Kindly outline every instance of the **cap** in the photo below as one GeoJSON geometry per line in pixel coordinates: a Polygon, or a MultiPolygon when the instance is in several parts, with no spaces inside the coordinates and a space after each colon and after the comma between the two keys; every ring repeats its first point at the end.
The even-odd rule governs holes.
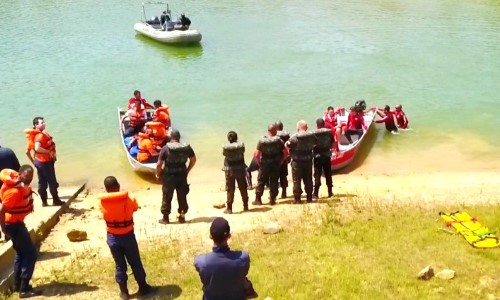
{"type": "Polygon", "coordinates": [[[221,217],[216,217],[213,221],[210,227],[210,232],[211,236],[214,241],[223,241],[230,233],[230,228],[229,224],[227,220],[221,217]]]}

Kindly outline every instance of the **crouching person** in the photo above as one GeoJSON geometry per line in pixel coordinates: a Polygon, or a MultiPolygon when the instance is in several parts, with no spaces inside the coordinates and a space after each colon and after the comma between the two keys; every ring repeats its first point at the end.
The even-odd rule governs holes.
{"type": "Polygon", "coordinates": [[[213,252],[197,256],[194,261],[195,267],[199,274],[203,287],[203,300],[242,300],[246,299],[257,298],[258,296],[254,289],[252,284],[246,277],[250,267],[250,261],[249,254],[244,251],[231,251],[228,245],[228,241],[231,237],[229,222],[223,218],[219,217],[212,222],[210,229],[211,239],[214,241],[213,252]]]}
{"type": "Polygon", "coordinates": [[[138,205],[135,199],[129,197],[128,192],[121,192],[119,183],[116,178],[112,176],[107,176],[104,181],[106,193],[99,195],[100,204],[100,208],[107,226],[107,243],[110,249],[116,264],[116,271],[115,278],[120,288],[120,297],[125,300],[130,298],[127,286],[127,262],[129,263],[139,287],[138,294],[142,296],[151,294],[157,291],[157,288],[149,285],[146,281],[146,274],[140,256],[137,242],[134,232],[133,213],[138,209],[138,205]]]}

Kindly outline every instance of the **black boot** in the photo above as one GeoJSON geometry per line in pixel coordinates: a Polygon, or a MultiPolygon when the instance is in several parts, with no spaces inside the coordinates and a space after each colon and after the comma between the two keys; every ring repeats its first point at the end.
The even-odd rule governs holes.
{"type": "Polygon", "coordinates": [[[137,284],[139,285],[139,289],[137,293],[141,296],[144,296],[156,293],[158,290],[158,288],[156,287],[151,286],[145,282],[143,283],[137,284]]]}
{"type": "Polygon", "coordinates": [[[319,185],[318,187],[314,187],[313,196],[314,199],[319,199],[319,185]]]}
{"type": "Polygon", "coordinates": [[[164,214],[162,220],[161,218],[158,222],[161,224],[165,224],[163,225],[169,224],[169,216],[168,214],[164,214]]]}
{"type": "Polygon", "coordinates": [[[262,203],[261,196],[256,196],[255,202],[254,200],[252,203],[252,205],[262,205],[262,203]]]}
{"type": "Polygon", "coordinates": [[[128,300],[129,298],[129,292],[127,287],[127,283],[126,282],[124,283],[119,283],[120,293],[120,298],[124,300],[128,300]]]}
{"type": "Polygon", "coordinates": [[[332,187],[328,187],[328,197],[333,197],[333,194],[332,187]]]}
{"type": "Polygon", "coordinates": [[[23,299],[26,298],[34,297],[39,296],[43,293],[42,292],[37,290],[34,290],[30,284],[29,286],[29,281],[25,280],[21,280],[20,288],[19,293],[19,298],[23,299]]]}
{"type": "Polygon", "coordinates": [[[286,188],[282,188],[281,199],[282,197],[282,199],[287,197],[287,195],[286,188]]]}
{"type": "Polygon", "coordinates": [[[244,212],[249,211],[248,204],[248,198],[247,200],[243,202],[243,210],[244,212]]]}
{"type": "Polygon", "coordinates": [[[275,197],[271,197],[270,200],[269,204],[272,205],[276,205],[276,198],[275,197]]]}
{"type": "Polygon", "coordinates": [[[300,195],[296,196],[298,195],[294,195],[294,201],[291,203],[296,204],[300,204],[302,203],[300,197],[300,195]]]}
{"type": "Polygon", "coordinates": [[[224,214],[232,214],[232,203],[227,203],[226,205],[226,209],[224,210],[224,214]]]}
{"type": "Polygon", "coordinates": [[[183,212],[179,214],[178,219],[179,223],[183,224],[183,223],[187,222],[185,220],[185,213],[183,212]]]}
{"type": "Polygon", "coordinates": [[[42,200],[42,205],[43,207],[47,207],[48,205],[47,199],[43,199],[42,197],[41,202],[42,200]]]}
{"type": "Polygon", "coordinates": [[[20,273],[14,273],[14,279],[13,292],[19,292],[20,290],[21,282],[20,273]]]}
{"type": "Polygon", "coordinates": [[[66,203],[62,201],[61,201],[59,197],[54,197],[53,200],[53,206],[61,206],[66,203]]]}
{"type": "Polygon", "coordinates": [[[312,194],[308,194],[306,197],[307,204],[308,203],[312,203],[313,202],[312,198],[312,194]]]}

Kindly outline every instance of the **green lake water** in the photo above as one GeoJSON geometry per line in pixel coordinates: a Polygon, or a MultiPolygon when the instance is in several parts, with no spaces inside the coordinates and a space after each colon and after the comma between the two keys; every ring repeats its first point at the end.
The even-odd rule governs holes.
{"type": "Polygon", "coordinates": [[[373,132],[354,171],[360,173],[489,170],[500,170],[500,97],[500,1],[367,0],[363,1],[176,1],[169,4],[174,14],[186,13],[203,35],[201,45],[193,47],[171,47],[136,35],[132,25],[141,18],[140,1],[13,0],[0,2],[0,54],[1,118],[0,144],[14,149],[25,163],[23,130],[30,127],[34,116],[44,116],[58,147],[57,171],[60,182],[68,184],[83,179],[99,184],[104,176],[113,174],[129,184],[145,184],[144,179],[134,174],[129,166],[118,137],[116,107],[125,105],[135,89],[139,89],[147,100],[160,99],[170,105],[174,127],[179,128],[185,140],[191,143],[198,157],[198,164],[189,180],[201,182],[223,181],[221,149],[227,130],[236,130],[246,144],[248,160],[259,137],[264,134],[268,123],[280,119],[291,132],[298,120],[305,119],[312,125],[329,105],[350,107],[357,99],[365,99],[370,107],[402,103],[414,130],[397,135],[386,134],[381,124],[373,132]]]}

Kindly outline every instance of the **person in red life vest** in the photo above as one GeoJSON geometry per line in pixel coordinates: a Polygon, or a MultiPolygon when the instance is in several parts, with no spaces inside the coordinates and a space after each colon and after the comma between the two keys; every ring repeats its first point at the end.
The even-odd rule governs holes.
{"type": "Polygon", "coordinates": [[[65,203],[59,199],[58,190],[59,185],[57,181],[55,170],[55,163],[57,159],[56,152],[56,146],[51,136],[46,132],[46,125],[43,117],[35,117],[33,120],[34,129],[40,131],[35,135],[34,142],[34,164],[37,170],[39,182],[38,183],[38,193],[42,201],[43,206],[48,206],[47,199],[48,199],[47,192],[48,187],[52,197],[54,206],[59,206],[65,203]]]}
{"type": "Polygon", "coordinates": [[[387,104],[384,108],[383,113],[377,111],[377,114],[382,118],[379,120],[374,121],[377,123],[385,123],[385,126],[386,130],[392,133],[397,133],[398,129],[395,122],[395,118],[393,112],[390,111],[390,107],[387,104]]]}
{"type": "Polygon", "coordinates": [[[353,142],[351,136],[354,135],[358,135],[358,139],[360,138],[367,129],[367,127],[364,121],[363,112],[358,112],[355,107],[351,107],[347,122],[345,131],[345,135],[350,144],[354,143],[353,142]]]}
{"type": "Polygon", "coordinates": [[[172,127],[171,126],[171,121],[169,111],[169,106],[167,105],[162,105],[161,101],[159,100],[155,100],[154,103],[155,110],[153,114],[153,121],[159,122],[163,123],[166,128],[172,127]]]}
{"type": "Polygon", "coordinates": [[[116,265],[115,279],[119,286],[121,299],[129,299],[129,293],[127,285],[127,261],[131,268],[134,276],[139,288],[138,294],[142,296],[151,294],[156,292],[157,288],[149,285],[146,281],[146,274],[141,260],[137,242],[134,231],[133,213],[138,209],[138,205],[135,199],[130,197],[127,191],[120,191],[120,185],[114,176],[109,176],[104,179],[105,193],[98,195],[100,203],[100,209],[106,222],[107,236],[107,242],[116,265]]]}
{"type": "Polygon", "coordinates": [[[124,138],[136,135],[137,134],[142,131],[144,124],[146,123],[145,112],[141,105],[140,100],[136,99],[133,108],[129,109],[122,118],[121,123],[124,124],[124,119],[127,118],[129,119],[128,127],[125,128],[123,132],[124,138]]]}
{"type": "Polygon", "coordinates": [[[30,184],[33,178],[33,168],[29,165],[24,165],[20,167],[19,172],[9,169],[5,169],[0,172],[0,178],[4,183],[0,193],[2,201],[0,205],[0,226],[2,231],[6,237],[11,239],[16,254],[14,264],[14,291],[19,293],[19,298],[27,298],[41,295],[42,291],[34,290],[30,284],[29,284],[33,274],[37,256],[37,251],[24,222],[25,217],[29,214],[33,212],[33,199],[30,184]]]}
{"type": "Polygon", "coordinates": [[[137,105],[136,102],[136,101],[140,101],[140,102],[144,108],[149,109],[147,108],[154,109],[154,106],[153,106],[146,101],[146,100],[141,97],[141,92],[137,90],[135,90],[134,93],[134,97],[130,98],[128,104],[128,109],[132,109],[133,107],[137,105]]]}
{"type": "Polygon", "coordinates": [[[401,129],[407,129],[408,127],[409,121],[406,115],[402,109],[402,105],[400,104],[399,104],[395,106],[395,109],[394,114],[396,118],[397,126],[401,129]]]}
{"type": "Polygon", "coordinates": [[[340,107],[340,108],[335,109],[331,106],[330,105],[324,115],[323,119],[325,123],[325,127],[331,129],[332,134],[334,138],[333,149],[334,147],[335,152],[339,152],[340,150],[339,151],[338,141],[340,141],[342,132],[342,128],[345,127],[345,123],[344,125],[340,124],[337,120],[337,116],[344,108],[340,107]]]}

